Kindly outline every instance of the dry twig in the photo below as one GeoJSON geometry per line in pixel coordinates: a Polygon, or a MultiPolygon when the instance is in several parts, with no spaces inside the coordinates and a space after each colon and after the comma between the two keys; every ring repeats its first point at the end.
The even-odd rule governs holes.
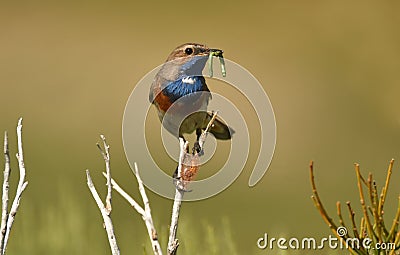
{"type": "MultiPolygon", "coordinates": [[[[113,254],[120,254],[117,246],[110,217],[111,207],[111,188],[118,192],[142,217],[145,223],[153,251],[154,255],[162,255],[162,251],[160,246],[156,229],[155,229],[151,213],[150,205],[136,162],[132,170],[137,180],[141,197],[143,201],[144,206],[142,206],[126,192],[111,178],[109,161],[110,163],[109,147],[106,142],[105,137],[101,136],[103,143],[104,150],[98,145],[106,164],[106,173],[102,173],[107,179],[107,185],[108,189],[106,201],[106,206],[102,203],[90,177],[89,171],[87,169],[87,177],[88,185],[102,214],[106,228],[113,254]]],[[[176,184],[176,191],[172,211],[170,229],[167,250],[167,255],[175,255],[179,244],[177,237],[178,223],[181,205],[184,193],[186,190],[186,184],[191,181],[194,176],[195,172],[191,174],[186,173],[189,171],[198,170],[198,166],[194,165],[200,155],[197,153],[193,155],[186,152],[189,144],[180,137],[180,154],[178,166],[178,172],[176,184]],[[188,175],[190,179],[185,179],[188,175]]],[[[205,131],[199,138],[199,143],[201,152],[208,133],[216,117],[216,112],[211,119],[205,131]]]]}
{"type": "Polygon", "coordinates": [[[87,184],[92,194],[93,198],[94,198],[103,218],[104,224],[107,234],[111,250],[113,255],[119,255],[120,252],[114,232],[113,226],[110,214],[111,214],[111,175],[109,150],[109,146],[106,142],[105,137],[101,134],[101,138],[103,142],[104,148],[103,150],[99,144],[97,144],[104,159],[106,167],[106,171],[109,177],[107,179],[107,187],[106,206],[102,201],[95,187],[91,178],[89,170],[86,170],[87,184]]]}
{"type": "MultiPolygon", "coordinates": [[[[176,254],[179,243],[178,239],[176,239],[178,224],[179,215],[180,211],[181,204],[185,190],[184,180],[178,180],[176,183],[176,189],[173,207],[172,210],[171,222],[170,227],[168,243],[167,251],[168,255],[172,255],[176,254]]],[[[182,173],[182,169],[186,152],[188,146],[188,142],[186,142],[180,137],[180,154],[178,166],[178,178],[180,178],[182,173]]]]}
{"type": "Polygon", "coordinates": [[[103,150],[99,144],[97,144],[98,149],[99,147],[100,152],[102,155],[105,162],[107,174],[107,184],[106,182],[107,188],[107,194],[105,202],[106,202],[106,208],[109,212],[110,213],[112,209],[111,203],[112,197],[111,175],[110,170],[110,161],[109,146],[107,143],[104,135],[100,135],[101,140],[102,138],[103,144],[103,150]]]}
{"type": "Polygon", "coordinates": [[[8,195],[9,185],[8,181],[11,170],[10,167],[10,161],[8,145],[8,138],[7,133],[5,133],[4,142],[4,147],[5,165],[3,185],[2,206],[2,216],[0,230],[1,228],[0,243],[0,251],[2,255],[4,255],[6,251],[7,244],[9,239],[11,228],[15,219],[15,216],[18,210],[22,194],[28,184],[25,180],[26,171],[24,161],[23,149],[22,138],[22,118],[20,118],[18,122],[17,131],[17,135],[18,151],[16,155],[18,161],[19,173],[20,176],[15,197],[12,204],[9,213],[8,208],[9,199],[8,195]]]}
{"type": "Polygon", "coordinates": [[[176,254],[179,243],[178,239],[176,238],[178,225],[178,222],[181,204],[187,185],[193,179],[199,168],[198,163],[198,159],[203,153],[203,148],[209,131],[213,125],[214,121],[217,117],[218,112],[214,112],[212,117],[207,126],[205,130],[200,136],[198,141],[200,148],[200,152],[192,155],[187,153],[188,142],[186,142],[181,138],[179,139],[180,143],[180,154],[178,166],[178,179],[176,183],[176,189],[173,207],[172,212],[170,228],[169,236],[168,245],[167,249],[168,255],[174,255],[176,254]]]}

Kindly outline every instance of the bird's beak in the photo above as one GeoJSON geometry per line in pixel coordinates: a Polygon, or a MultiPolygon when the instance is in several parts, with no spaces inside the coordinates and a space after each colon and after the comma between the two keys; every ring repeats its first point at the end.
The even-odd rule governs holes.
{"type": "Polygon", "coordinates": [[[211,52],[213,56],[219,57],[223,57],[223,51],[219,49],[210,49],[210,54],[211,52]]]}

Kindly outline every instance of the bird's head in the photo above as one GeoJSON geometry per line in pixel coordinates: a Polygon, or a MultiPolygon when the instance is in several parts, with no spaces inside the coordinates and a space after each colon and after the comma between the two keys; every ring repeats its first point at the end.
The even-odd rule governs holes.
{"type": "Polygon", "coordinates": [[[168,57],[163,68],[164,78],[171,77],[171,80],[176,79],[182,76],[196,76],[201,75],[210,54],[212,52],[215,57],[222,56],[223,51],[218,49],[213,49],[209,48],[205,45],[196,43],[186,43],[179,46],[172,51],[168,57]]]}

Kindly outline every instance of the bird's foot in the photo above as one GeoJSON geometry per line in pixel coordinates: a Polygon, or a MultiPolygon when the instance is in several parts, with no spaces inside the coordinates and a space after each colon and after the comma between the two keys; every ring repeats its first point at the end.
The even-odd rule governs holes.
{"type": "Polygon", "coordinates": [[[187,186],[187,182],[183,180],[182,179],[181,177],[177,177],[176,179],[175,176],[173,179],[173,183],[176,188],[179,191],[186,192],[190,192],[193,190],[188,190],[186,186],[187,186]]]}
{"type": "Polygon", "coordinates": [[[197,140],[194,144],[192,151],[192,153],[193,155],[198,154],[200,156],[202,156],[204,153],[203,148],[201,147],[199,142],[197,140]]]}
{"type": "Polygon", "coordinates": [[[178,177],[178,168],[177,168],[174,173],[172,177],[173,179],[173,183],[176,188],[179,191],[186,192],[190,192],[193,190],[189,190],[185,187],[187,186],[187,182],[186,181],[181,178],[183,177],[178,177]]]}

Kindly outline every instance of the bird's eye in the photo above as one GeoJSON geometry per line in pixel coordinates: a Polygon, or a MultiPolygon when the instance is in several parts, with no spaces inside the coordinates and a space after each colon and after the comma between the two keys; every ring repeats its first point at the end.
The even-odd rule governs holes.
{"type": "Polygon", "coordinates": [[[186,47],[185,52],[187,55],[191,55],[193,53],[193,49],[191,48],[187,48],[186,47]]]}

